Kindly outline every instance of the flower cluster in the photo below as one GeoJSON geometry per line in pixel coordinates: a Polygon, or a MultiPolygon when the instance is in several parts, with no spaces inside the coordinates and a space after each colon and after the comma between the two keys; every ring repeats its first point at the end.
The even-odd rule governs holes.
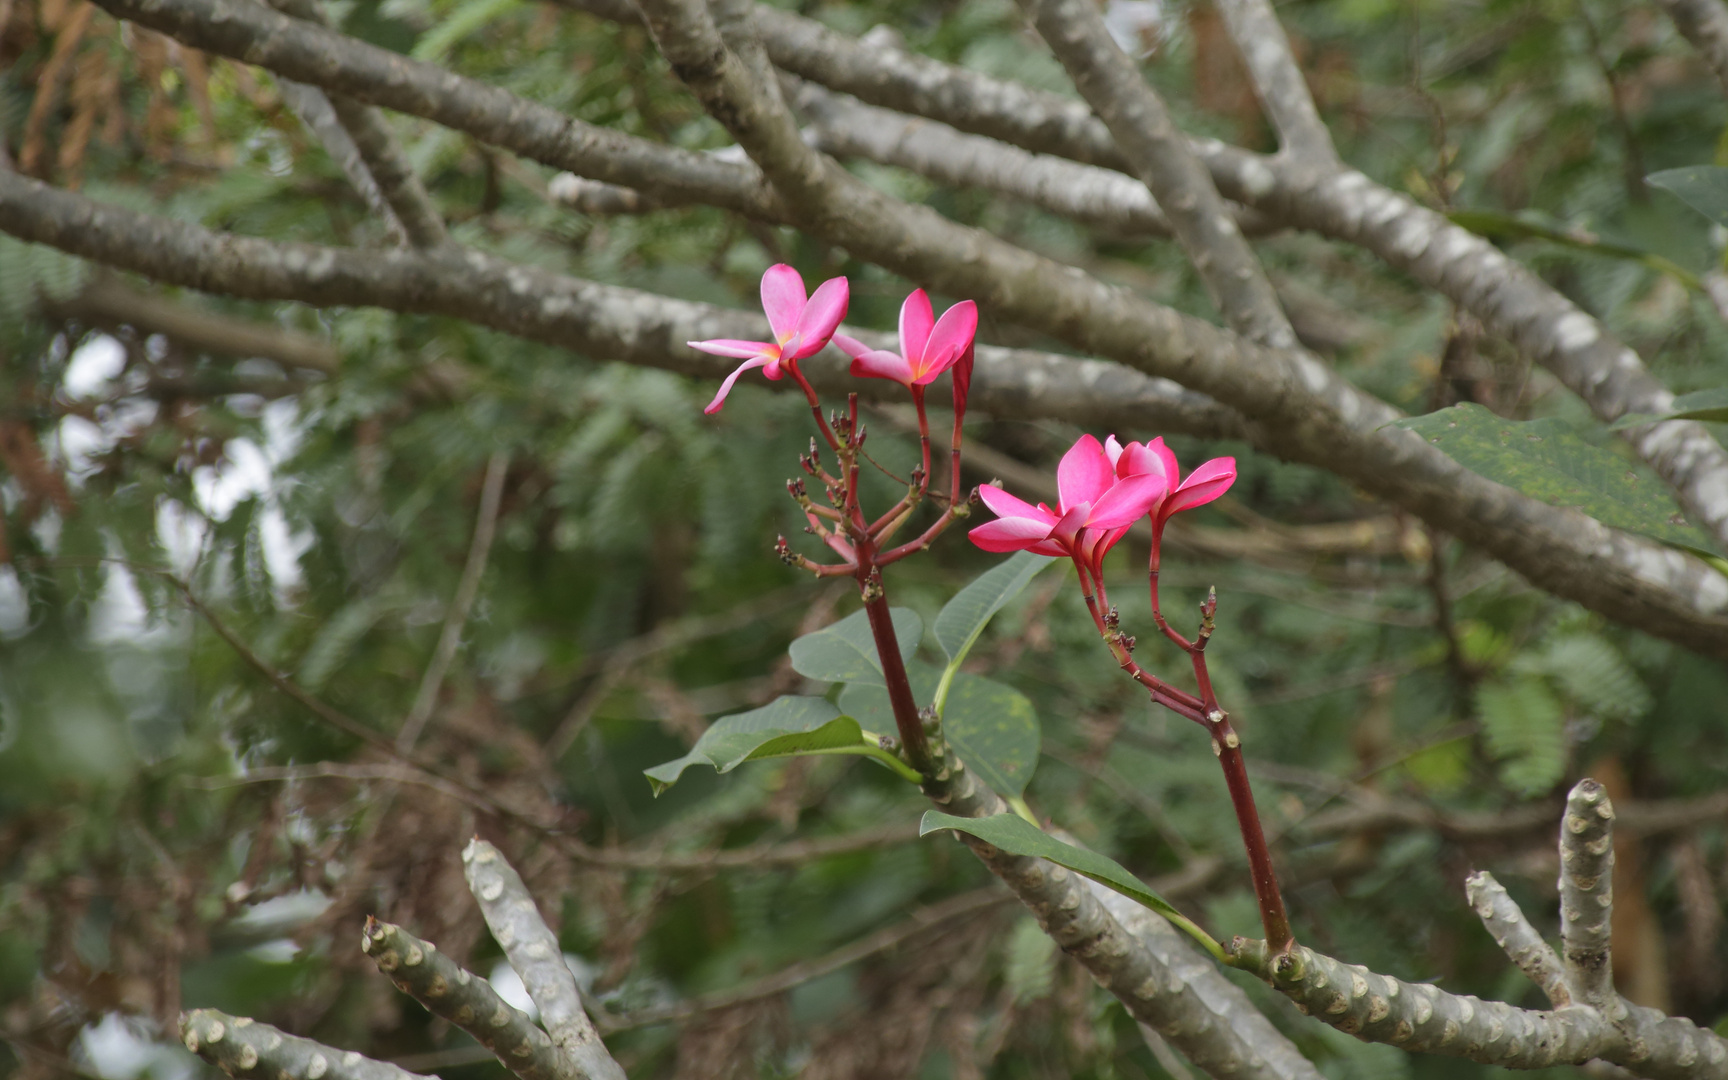
{"type": "Polygon", "coordinates": [[[980,487],[979,496],[999,519],[974,528],[969,535],[977,546],[991,552],[1026,550],[1039,554],[1072,558],[1084,579],[1101,580],[1103,558],[1137,520],[1150,516],[1155,559],[1165,526],[1174,514],[1209,503],[1224,494],[1236,479],[1235,458],[1223,457],[1209,460],[1183,480],[1175,455],[1159,437],[1145,443],[1120,444],[1112,434],[1102,446],[1091,434],[1083,435],[1062,458],[1057,471],[1058,504],[1054,509],[1043,503],[1033,506],[995,486],[980,487]]]}
{"type": "Polygon", "coordinates": [[[803,384],[796,363],[817,353],[831,340],[852,359],[851,375],[900,381],[921,403],[924,389],[950,368],[955,370],[957,412],[964,412],[978,318],[976,304],[968,299],[952,306],[937,320],[925,290],[917,289],[905,299],[899,318],[900,353],[875,349],[836,331],[848,308],[849,286],[844,276],[827,280],[807,299],[803,279],[792,266],[777,263],[764,274],[760,287],[762,304],[775,340],[771,342],[725,339],[687,342],[689,346],[711,354],[746,360],[727,377],[704,413],[717,413],[740,376],[753,368],[762,368],[766,377],[775,382],[789,372],[803,384]]]}

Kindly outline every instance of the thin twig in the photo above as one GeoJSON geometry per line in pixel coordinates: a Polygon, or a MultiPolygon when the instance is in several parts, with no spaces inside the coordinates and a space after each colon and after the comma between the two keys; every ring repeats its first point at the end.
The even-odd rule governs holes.
{"type": "Polygon", "coordinates": [[[509,459],[507,451],[497,450],[488,459],[481,491],[476,521],[464,570],[448,609],[434,654],[424,673],[415,700],[397,736],[396,747],[401,754],[411,753],[435,706],[440,689],[461,642],[462,632],[477,596],[494,538],[509,459]]]}

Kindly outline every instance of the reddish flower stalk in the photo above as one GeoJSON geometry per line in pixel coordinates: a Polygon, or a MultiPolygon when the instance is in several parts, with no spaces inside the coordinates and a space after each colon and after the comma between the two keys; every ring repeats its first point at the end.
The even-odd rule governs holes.
{"type": "Polygon", "coordinates": [[[806,474],[820,482],[829,506],[820,506],[810,497],[802,480],[789,481],[786,488],[806,517],[807,528],[843,560],[837,564],[818,563],[792,550],[785,537],[777,538],[776,553],[785,562],[821,577],[851,576],[859,583],[905,758],[921,775],[934,775],[934,758],[903,663],[879,568],[927,547],[954,521],[970,513],[959,487],[962,426],[973,361],[977,311],[972,301],[962,301],[935,320],[927,295],[917,289],[902,306],[900,325],[901,353],[870,349],[834,331],[845,312],[848,286],[844,278],[831,279],[807,299],[801,277],[789,265],[771,267],[762,280],[762,301],[775,341],[759,342],[726,339],[689,343],[697,349],[746,361],[727,378],[705,412],[716,412],[741,374],[759,366],[771,381],[789,374],[804,392],[826,444],[837,460],[837,476],[825,470],[815,440],[799,463],[806,474]],[[907,386],[918,414],[921,455],[904,498],[873,522],[867,522],[860,501],[860,475],[866,431],[859,422],[857,395],[849,395],[846,413],[824,418],[818,396],[798,367],[798,361],[817,352],[831,339],[853,358],[853,375],[893,379],[907,386]],[[933,465],[925,395],[929,384],[950,368],[954,373],[954,427],[950,450],[951,487],[946,509],[919,538],[886,550],[884,546],[927,495],[933,465]]]}
{"type": "Polygon", "coordinates": [[[1210,502],[1224,493],[1235,480],[1235,459],[1221,458],[1207,462],[1183,482],[1174,454],[1159,440],[1122,446],[1112,437],[1103,446],[1087,434],[1068,451],[1058,469],[1059,506],[1030,505],[996,488],[981,488],[979,494],[999,518],[972,530],[973,542],[990,551],[1029,550],[1039,554],[1068,556],[1074,563],[1088,610],[1101,636],[1122,669],[1148,690],[1151,699],[1207,729],[1222,767],[1245,846],[1267,940],[1275,951],[1287,949],[1294,942],[1241,754],[1241,740],[1217,701],[1203,651],[1214,630],[1215,591],[1202,606],[1202,626],[1193,643],[1169,626],[1160,609],[1157,584],[1162,534],[1171,515],[1210,502]],[[1149,514],[1154,531],[1148,579],[1154,618],[1159,629],[1190,657],[1200,695],[1181,691],[1141,668],[1133,658],[1134,638],[1121,632],[1116,609],[1108,603],[1102,567],[1104,555],[1125,535],[1131,522],[1149,514]]]}

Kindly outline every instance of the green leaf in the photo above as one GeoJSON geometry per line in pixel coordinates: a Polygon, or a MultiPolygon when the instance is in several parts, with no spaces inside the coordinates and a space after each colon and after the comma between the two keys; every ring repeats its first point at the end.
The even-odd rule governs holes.
{"type": "Polygon", "coordinates": [[[1565,765],[1564,714],[1560,703],[1542,680],[1528,677],[1511,682],[1489,682],[1479,687],[1477,699],[1482,726],[1490,753],[1500,762],[1501,776],[1507,786],[1526,796],[1538,795],[1552,788],[1562,775],[1565,765]]]}
{"type": "Polygon", "coordinates": [[[1672,276],[1693,290],[1701,290],[1703,286],[1697,275],[1663,256],[1651,251],[1625,244],[1606,241],[1588,231],[1567,226],[1538,211],[1526,210],[1514,214],[1487,210],[1458,210],[1448,214],[1449,219],[1463,228],[1487,238],[1501,240],[1538,239],[1597,255],[1639,263],[1672,276]]]}
{"type": "MultiPolygon", "coordinates": [[[[920,836],[946,829],[967,833],[1009,854],[1043,858],[1081,874],[1165,916],[1192,933],[1199,932],[1194,924],[1122,866],[1102,855],[1058,840],[1014,814],[1000,814],[982,818],[964,818],[932,810],[925,812],[920,823],[920,836]]],[[[1215,941],[1210,945],[1215,955],[1220,954],[1215,941]]],[[[1202,944],[1212,940],[1206,936],[1202,944]]]]}
{"type": "Polygon", "coordinates": [[[1689,166],[1652,173],[1644,178],[1646,183],[1668,191],[1717,224],[1728,226],[1728,168],[1712,166],[1689,166]]]}
{"type": "Polygon", "coordinates": [[[876,757],[914,781],[918,776],[872,743],[866,742],[857,720],[843,714],[823,697],[782,696],[763,708],[722,718],[712,725],[685,756],[645,770],[656,797],[677,781],[688,766],[708,763],[722,774],[747,761],[776,757],[829,753],[853,753],[876,757]]]}
{"type": "Polygon", "coordinates": [[[1610,430],[1620,430],[1665,420],[1681,419],[1724,423],[1728,423],[1728,387],[1702,390],[1677,397],[1670,411],[1660,414],[1631,413],[1623,417],[1610,426],[1610,430]]]}
{"type": "Polygon", "coordinates": [[[1653,705],[1651,696],[1631,667],[1610,643],[1594,633],[1583,632],[1564,635],[1546,642],[1540,650],[1520,656],[1510,664],[1510,670],[1523,674],[1544,675],[1551,679],[1565,697],[1590,715],[1612,720],[1629,720],[1644,716],[1653,705]]]}
{"type": "Polygon", "coordinates": [[[933,626],[934,636],[952,665],[959,665],[992,617],[1024,589],[1035,575],[1058,560],[1025,552],[1020,552],[980,576],[954,596],[943,608],[933,626]]]}
{"type": "Polygon", "coordinates": [[[978,676],[962,673],[956,676],[950,690],[942,720],[942,735],[960,758],[985,783],[1003,797],[1022,796],[1038,762],[1041,745],[1040,725],[1032,702],[1012,687],[978,676]]]}
{"type": "MultiPolygon", "coordinates": [[[[860,612],[814,633],[799,638],[790,645],[789,652],[794,670],[806,677],[820,681],[885,685],[866,611],[860,612]]],[[[909,659],[916,649],[922,634],[922,619],[910,609],[891,609],[891,617],[903,661],[909,659]]]]}
{"type": "MultiPolygon", "coordinates": [[[[979,676],[961,673],[954,678],[942,724],[943,736],[960,759],[988,786],[1006,798],[1021,797],[1035,769],[1041,748],[1040,726],[1032,702],[1013,688],[979,676]]],[[[893,732],[896,727],[885,687],[849,682],[839,696],[839,709],[858,720],[866,732],[893,732]]],[[[915,661],[908,664],[908,674],[915,700],[921,705],[930,703],[944,673],[915,661]]]]}
{"type": "Polygon", "coordinates": [[[1394,421],[1394,425],[1416,431],[1462,465],[1490,479],[1548,503],[1575,508],[1608,525],[1643,534],[1672,545],[1694,551],[1710,552],[1710,542],[1701,531],[1683,523],[1669,494],[1656,480],[1639,476],[1627,461],[1612,451],[1586,443],[1566,423],[1550,419],[1521,422],[1505,420],[1480,405],[1465,403],[1421,416],[1394,421]]]}

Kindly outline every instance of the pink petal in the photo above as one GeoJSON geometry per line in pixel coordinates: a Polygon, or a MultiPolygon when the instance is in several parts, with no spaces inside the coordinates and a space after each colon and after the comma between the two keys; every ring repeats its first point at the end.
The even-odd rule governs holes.
{"type": "Polygon", "coordinates": [[[1066,550],[1058,543],[1054,541],[1044,541],[1024,549],[1032,553],[1046,556],[1059,557],[1067,554],[1066,550]]]}
{"type": "Polygon", "coordinates": [[[1083,502],[1068,510],[1050,533],[1051,539],[1071,545],[1078,534],[1084,530],[1090,516],[1091,508],[1089,503],[1083,502]]]}
{"type": "Polygon", "coordinates": [[[855,376],[890,379],[906,385],[911,385],[912,373],[904,358],[894,353],[883,350],[873,350],[854,357],[850,367],[850,373],[855,376]]]}
{"type": "Polygon", "coordinates": [[[835,333],[831,339],[832,343],[848,356],[855,358],[873,350],[859,340],[843,334],[835,333]]]}
{"type": "Polygon", "coordinates": [[[909,294],[903,303],[899,318],[899,336],[903,355],[909,358],[920,358],[924,355],[934,320],[933,309],[927,294],[920,288],[909,294]]]}
{"type": "Polygon", "coordinates": [[[1001,518],[1023,518],[1044,523],[1047,532],[1057,524],[1059,517],[1041,504],[1033,506],[994,485],[983,485],[978,488],[980,497],[987,507],[1001,518]]]}
{"type": "Polygon", "coordinates": [[[975,347],[969,345],[962,355],[958,358],[952,367],[952,377],[954,412],[957,417],[964,417],[975,359],[975,347]]]}
{"type": "MultiPolygon", "coordinates": [[[[940,372],[954,362],[975,337],[978,319],[976,304],[969,299],[951,306],[937,322],[922,350],[925,370],[940,372]]],[[[905,354],[911,359],[915,354],[909,351],[905,354]]]]}
{"type": "Polygon", "coordinates": [[[1174,453],[1165,444],[1161,436],[1151,440],[1146,447],[1163,462],[1164,468],[1163,472],[1171,489],[1175,489],[1179,486],[1181,478],[1180,468],[1174,453]]]}
{"type": "Polygon", "coordinates": [[[1166,518],[1170,515],[1208,503],[1222,496],[1233,484],[1236,477],[1236,465],[1234,457],[1222,457],[1207,461],[1192,474],[1171,497],[1161,511],[1161,516],[1166,518]]]}
{"type": "Polygon", "coordinates": [[[1140,474],[1119,481],[1094,504],[1086,524],[1089,529],[1109,530],[1130,524],[1148,513],[1167,492],[1163,477],[1155,474],[1140,474]]]}
{"type": "Polygon", "coordinates": [[[747,361],[726,377],[715,397],[704,410],[704,414],[712,414],[720,410],[726,398],[741,375],[753,368],[765,366],[769,362],[762,358],[754,358],[747,361]]]}
{"type": "Polygon", "coordinates": [[[1022,550],[1045,541],[1050,535],[1049,526],[1026,518],[1012,517],[989,522],[970,530],[968,535],[975,544],[985,550],[997,553],[1022,550]]]}
{"type": "Polygon", "coordinates": [[[1104,445],[1105,452],[1113,467],[1118,465],[1123,448],[1112,433],[1106,439],[1104,445]]]}
{"type": "Polygon", "coordinates": [[[1057,476],[1060,499],[1059,506],[1064,512],[1081,503],[1091,503],[1103,495],[1116,481],[1115,472],[1101,445],[1091,434],[1084,434],[1060,460],[1057,476]]]}
{"type": "Polygon", "coordinates": [[[1149,447],[1136,441],[1124,448],[1123,456],[1116,461],[1116,469],[1118,476],[1124,478],[1135,475],[1150,474],[1166,476],[1166,465],[1163,459],[1149,447]]]}
{"type": "Polygon", "coordinates": [[[822,283],[805,306],[795,325],[801,341],[792,352],[793,359],[802,359],[818,352],[826,345],[847,312],[849,297],[848,279],[837,277],[822,283]]]}
{"type": "Polygon", "coordinates": [[[692,341],[685,343],[690,347],[711,354],[735,358],[772,357],[778,353],[778,347],[772,343],[734,339],[712,339],[704,341],[692,341]]]}
{"type": "Polygon", "coordinates": [[[797,328],[800,316],[806,305],[806,290],[800,274],[789,265],[783,263],[770,267],[763,276],[760,287],[761,301],[776,341],[784,342],[797,328]]]}

